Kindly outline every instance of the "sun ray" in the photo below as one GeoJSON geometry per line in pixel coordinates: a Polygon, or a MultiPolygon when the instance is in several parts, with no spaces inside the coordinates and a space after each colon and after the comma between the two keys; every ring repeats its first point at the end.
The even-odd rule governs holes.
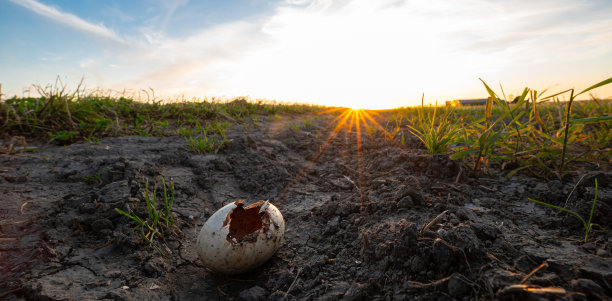
{"type": "MultiPolygon", "coordinates": [[[[364,127],[372,126],[384,133],[385,137],[395,143],[397,143],[391,136],[370,114],[377,114],[368,110],[354,109],[345,109],[324,126],[330,132],[318,148],[307,160],[301,167],[290,183],[281,191],[276,201],[281,206],[289,195],[292,188],[296,187],[306,175],[313,165],[335,140],[340,132],[344,130],[344,141],[338,155],[339,157],[350,160],[357,165],[357,179],[355,184],[359,190],[360,209],[365,215],[366,197],[366,178],[364,156],[363,151],[364,127]],[[356,150],[356,162],[350,159],[351,150],[356,150]]],[[[331,108],[329,112],[336,112],[340,110],[336,108],[331,108]]],[[[368,132],[368,135],[373,135],[368,132]]]]}
{"type": "Polygon", "coordinates": [[[392,135],[375,120],[369,113],[365,112],[364,114],[365,118],[371,122],[378,130],[385,133],[385,137],[389,138],[390,140],[394,140],[392,139],[392,135]]]}
{"type": "Polygon", "coordinates": [[[357,159],[358,171],[359,193],[360,197],[361,209],[362,214],[366,213],[365,212],[365,199],[363,185],[364,185],[363,172],[363,152],[361,136],[361,127],[360,120],[363,119],[362,114],[362,110],[357,110],[352,112],[354,112],[354,116],[356,132],[357,159]]]}
{"type": "Polygon", "coordinates": [[[334,126],[334,129],[330,131],[324,142],[320,145],[317,151],[311,156],[307,160],[300,168],[300,169],[289,184],[285,186],[279,194],[277,201],[276,201],[279,206],[285,201],[288,195],[290,189],[296,186],[301,180],[314,162],[318,161],[320,156],[337,136],[340,131],[342,127],[352,115],[352,111],[349,109],[344,109],[346,110],[337,116],[330,122],[326,125],[326,129],[330,129],[334,126]]]}

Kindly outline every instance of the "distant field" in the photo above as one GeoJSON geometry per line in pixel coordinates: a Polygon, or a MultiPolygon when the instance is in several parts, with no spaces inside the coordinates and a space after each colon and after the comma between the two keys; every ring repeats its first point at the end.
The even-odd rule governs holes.
{"type": "MultiPolygon", "coordinates": [[[[427,105],[378,111],[366,111],[385,118],[384,129],[378,129],[364,120],[363,124],[371,131],[383,130],[388,135],[404,143],[407,135],[413,135],[419,139],[431,154],[446,153],[470,166],[475,171],[485,171],[493,165],[509,171],[509,177],[522,171],[542,177],[562,177],[568,173],[576,173],[590,165],[612,165],[612,99],[594,99],[587,101],[573,101],[577,96],[609,83],[612,79],[607,79],[575,95],[573,90],[548,96],[526,88],[515,104],[506,102],[485,84],[485,88],[491,96],[485,106],[442,107],[427,105]]],[[[223,145],[224,133],[232,123],[257,122],[258,118],[276,118],[283,114],[293,114],[339,112],[320,106],[255,101],[239,98],[229,101],[183,101],[163,102],[155,99],[143,102],[120,96],[104,95],[98,92],[68,91],[64,86],[37,87],[40,97],[27,97],[6,99],[0,102],[0,129],[8,142],[12,136],[21,136],[61,144],[66,144],[84,140],[94,142],[103,137],[128,135],[151,136],[183,135],[193,148],[199,151],[218,151],[223,145]]]]}

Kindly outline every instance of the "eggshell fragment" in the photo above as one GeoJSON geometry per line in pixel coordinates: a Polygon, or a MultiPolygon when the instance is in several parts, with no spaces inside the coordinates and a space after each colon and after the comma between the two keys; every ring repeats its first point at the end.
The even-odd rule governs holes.
{"type": "Polygon", "coordinates": [[[268,202],[260,201],[246,207],[241,200],[226,205],[213,214],[202,227],[197,240],[197,248],[198,254],[204,265],[214,271],[225,274],[235,274],[248,271],[266,262],[276,251],[281,246],[285,228],[285,223],[282,215],[276,207],[268,202]]]}

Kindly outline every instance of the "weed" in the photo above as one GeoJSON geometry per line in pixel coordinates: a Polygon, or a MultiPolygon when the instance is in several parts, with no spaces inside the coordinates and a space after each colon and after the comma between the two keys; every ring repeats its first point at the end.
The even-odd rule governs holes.
{"type": "Polygon", "coordinates": [[[191,150],[199,154],[208,153],[216,153],[222,148],[229,142],[225,137],[224,131],[221,135],[208,135],[204,129],[199,136],[192,136],[194,137],[185,138],[191,150]]]}
{"type": "Polygon", "coordinates": [[[49,133],[49,138],[50,138],[49,142],[54,142],[60,144],[67,144],[73,142],[76,138],[79,133],[76,131],[71,131],[61,130],[55,133],[49,133]]]}
{"type": "Polygon", "coordinates": [[[463,139],[462,143],[453,147],[452,159],[471,160],[475,171],[485,170],[490,160],[501,166],[512,166],[507,176],[512,176],[521,171],[527,171],[541,177],[548,177],[552,174],[561,179],[569,173],[577,171],[576,162],[591,162],[595,164],[609,163],[612,152],[609,151],[612,134],[610,100],[575,102],[577,96],[612,82],[612,77],[594,85],[577,94],[571,89],[543,98],[544,93],[525,88],[515,104],[509,104],[503,100],[483,81],[484,86],[490,96],[484,109],[459,109],[463,139]],[[561,94],[570,92],[570,99],[564,106],[558,98],[561,94]],[[573,107],[577,112],[572,112],[573,107]]]}
{"type": "Polygon", "coordinates": [[[288,129],[295,131],[299,131],[301,129],[301,125],[298,123],[289,123],[288,127],[290,128],[288,129]]]}
{"type": "Polygon", "coordinates": [[[582,223],[585,229],[584,241],[585,243],[588,241],[588,237],[593,226],[597,226],[601,228],[599,224],[592,223],[592,219],[597,199],[598,191],[598,183],[596,178],[595,180],[595,194],[590,213],[588,221],[587,221],[581,216],[577,212],[558,206],[547,203],[530,198],[528,198],[530,201],[562,211],[569,213],[573,215],[579,219],[582,223]]]}
{"type": "Polygon", "coordinates": [[[413,125],[408,125],[409,131],[423,142],[429,153],[434,154],[446,153],[451,143],[453,143],[459,134],[459,128],[457,123],[451,123],[448,118],[453,108],[447,105],[443,115],[436,120],[437,106],[437,102],[431,114],[426,110],[423,103],[424,99],[424,95],[423,94],[421,107],[417,108],[417,119],[413,123],[413,125]]]}
{"type": "MultiPolygon", "coordinates": [[[[72,143],[80,140],[97,141],[100,137],[130,135],[150,136],[155,135],[168,135],[168,128],[184,136],[194,135],[194,133],[178,132],[182,129],[191,129],[197,124],[206,124],[214,128],[206,128],[207,133],[217,133],[216,127],[227,127],[228,122],[222,122],[218,120],[230,120],[234,122],[256,115],[273,116],[283,114],[297,114],[320,111],[323,107],[295,104],[280,104],[275,102],[253,101],[241,98],[223,103],[216,100],[200,100],[162,101],[156,97],[153,90],[139,91],[129,95],[124,92],[117,92],[97,89],[86,91],[79,85],[75,91],[69,91],[58,77],[54,85],[40,86],[33,86],[39,97],[14,97],[0,101],[0,132],[16,136],[44,138],[57,143],[72,143]],[[142,99],[143,96],[145,101],[136,100],[132,98],[142,99]],[[171,129],[175,126],[176,130],[171,129]]],[[[258,124],[258,116],[254,122],[258,124]]]]}
{"type": "Polygon", "coordinates": [[[165,256],[158,243],[155,241],[156,235],[163,239],[163,230],[170,230],[174,224],[174,219],[170,211],[171,211],[174,203],[174,186],[172,182],[170,182],[171,192],[170,203],[168,199],[167,189],[165,180],[162,176],[163,195],[164,199],[163,207],[159,211],[157,208],[156,199],[157,185],[154,186],[153,194],[150,198],[148,187],[148,180],[146,181],[145,190],[145,196],[148,218],[144,220],[134,213],[131,209],[129,213],[115,207],[116,212],[133,220],[138,224],[135,229],[140,228],[142,236],[149,244],[155,248],[160,255],[165,256]],[[160,229],[162,226],[164,229],[160,229]]]}
{"type": "Polygon", "coordinates": [[[82,180],[87,183],[91,184],[95,184],[100,183],[101,176],[99,173],[94,175],[89,175],[82,177],[82,180]]]}
{"type": "Polygon", "coordinates": [[[302,124],[303,128],[311,127],[313,124],[313,120],[309,119],[304,119],[303,121],[302,119],[302,124]]]}

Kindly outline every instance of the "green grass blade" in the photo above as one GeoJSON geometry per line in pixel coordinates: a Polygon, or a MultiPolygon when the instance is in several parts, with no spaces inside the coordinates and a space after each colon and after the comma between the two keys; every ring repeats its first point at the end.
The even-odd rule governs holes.
{"type": "Polygon", "coordinates": [[[575,89],[569,89],[565,90],[561,92],[559,92],[555,94],[542,98],[541,100],[545,100],[553,98],[560,95],[574,90],[575,89]]]}
{"type": "Polygon", "coordinates": [[[584,118],[574,119],[569,122],[572,124],[581,124],[596,123],[600,122],[611,121],[612,120],[612,116],[601,116],[597,117],[588,117],[584,118]]]}
{"type": "Polygon", "coordinates": [[[570,96],[570,99],[567,105],[565,130],[564,139],[561,157],[561,161],[559,167],[559,172],[563,172],[563,171],[565,167],[565,153],[566,155],[568,137],[570,120],[571,107],[575,96],[574,95],[574,91],[572,88],[570,96]]]}
{"type": "Polygon", "coordinates": [[[588,222],[587,224],[588,226],[586,230],[585,237],[585,242],[587,242],[589,234],[593,224],[591,223],[597,199],[598,193],[598,182],[596,177],[595,179],[595,194],[594,199],[590,213],[588,222]]]}
{"type": "Polygon", "coordinates": [[[576,95],[577,96],[589,91],[605,85],[612,83],[612,77],[609,78],[592,86],[587,88],[576,95]]]}
{"type": "Polygon", "coordinates": [[[135,215],[129,214],[122,210],[117,208],[115,208],[115,211],[120,214],[125,216],[135,221],[142,226],[145,226],[144,222],[139,218],[135,215]]]}
{"type": "Polygon", "coordinates": [[[571,210],[561,207],[544,202],[540,201],[530,198],[528,198],[529,200],[539,204],[553,208],[559,210],[569,213],[577,217],[583,224],[586,230],[587,226],[586,221],[577,213],[571,210]]]}
{"type": "Polygon", "coordinates": [[[466,156],[472,154],[477,153],[481,150],[478,148],[473,148],[475,149],[470,149],[457,152],[450,156],[451,159],[455,160],[459,159],[463,159],[466,156]]]}
{"type": "Polygon", "coordinates": [[[506,177],[509,178],[513,177],[515,174],[522,170],[526,169],[530,167],[529,165],[524,165],[526,166],[522,166],[518,168],[514,169],[507,174],[506,177]]]}

